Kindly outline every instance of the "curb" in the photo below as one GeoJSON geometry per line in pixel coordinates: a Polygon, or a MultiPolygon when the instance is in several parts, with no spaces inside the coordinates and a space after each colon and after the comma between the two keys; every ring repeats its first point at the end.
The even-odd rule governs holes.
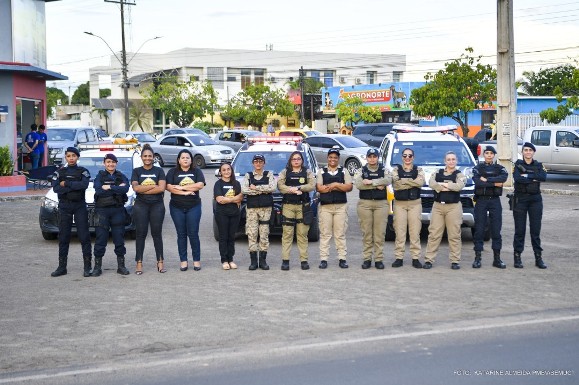
{"type": "Polygon", "coordinates": [[[45,195],[21,195],[19,196],[0,196],[0,202],[25,201],[40,200],[42,200],[43,199],[45,195]]]}

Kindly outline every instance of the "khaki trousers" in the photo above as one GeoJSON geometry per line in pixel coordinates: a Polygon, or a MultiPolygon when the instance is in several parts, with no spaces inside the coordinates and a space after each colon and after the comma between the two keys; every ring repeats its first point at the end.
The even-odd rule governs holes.
{"type": "Polygon", "coordinates": [[[422,210],[421,199],[415,200],[401,201],[398,200],[394,201],[394,206],[393,210],[394,218],[394,228],[396,235],[394,253],[395,259],[402,259],[404,258],[407,233],[410,240],[410,253],[413,259],[419,259],[421,252],[420,234],[422,226],[421,217],[422,210]]]}
{"type": "Polygon", "coordinates": [[[261,207],[257,208],[247,208],[246,213],[246,233],[248,237],[248,246],[249,252],[267,251],[269,247],[269,229],[270,231],[269,223],[260,224],[259,222],[269,222],[270,220],[272,209],[271,207],[261,207]],[[258,235],[259,237],[259,245],[258,242],[258,235]]]}
{"type": "Polygon", "coordinates": [[[363,261],[371,260],[374,255],[374,262],[383,261],[383,252],[388,211],[388,204],[387,200],[378,200],[360,199],[357,206],[357,211],[359,223],[362,232],[363,240],[363,261]]]}
{"type": "Polygon", "coordinates": [[[429,234],[425,257],[425,262],[429,262],[433,263],[436,257],[438,250],[445,229],[446,227],[449,246],[449,256],[451,263],[456,263],[460,262],[462,245],[461,238],[461,234],[462,216],[463,212],[461,203],[443,204],[435,201],[432,208],[429,230],[429,234]]]}
{"type": "MultiPolygon", "coordinates": [[[[282,210],[282,214],[284,218],[282,221],[283,226],[282,241],[282,260],[289,260],[294,236],[294,225],[283,223],[287,220],[290,222],[295,219],[303,220],[302,205],[300,204],[283,204],[282,210]]],[[[309,226],[302,223],[296,223],[295,228],[298,248],[300,255],[300,261],[308,261],[308,238],[309,226]]]]}
{"type": "Polygon", "coordinates": [[[347,254],[346,237],[346,233],[348,225],[347,208],[347,203],[343,203],[339,204],[328,204],[319,206],[319,220],[320,236],[319,251],[321,260],[328,260],[329,256],[330,241],[333,235],[339,260],[340,259],[346,260],[347,254]]]}

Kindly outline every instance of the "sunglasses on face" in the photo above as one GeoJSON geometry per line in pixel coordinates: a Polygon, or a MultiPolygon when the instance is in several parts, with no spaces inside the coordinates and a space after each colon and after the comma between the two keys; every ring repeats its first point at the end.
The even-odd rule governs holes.
{"type": "Polygon", "coordinates": [[[414,155],[412,154],[403,154],[402,157],[405,158],[413,158],[414,155]]]}

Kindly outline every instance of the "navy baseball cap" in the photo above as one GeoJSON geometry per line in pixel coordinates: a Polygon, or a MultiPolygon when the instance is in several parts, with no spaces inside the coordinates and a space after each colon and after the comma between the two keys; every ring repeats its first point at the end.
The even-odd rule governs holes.
{"type": "Polygon", "coordinates": [[[264,155],[260,154],[255,154],[253,157],[252,161],[261,160],[264,162],[265,162],[265,158],[264,155]]]}
{"type": "Polygon", "coordinates": [[[71,152],[75,154],[79,157],[80,157],[80,153],[78,149],[75,147],[67,147],[66,152],[65,150],[65,155],[67,152],[71,152]]]}
{"type": "Polygon", "coordinates": [[[378,150],[374,148],[370,148],[367,152],[366,156],[378,156],[378,150]]]}
{"type": "Polygon", "coordinates": [[[527,147],[533,150],[533,152],[536,152],[536,148],[535,147],[532,143],[528,142],[525,142],[522,147],[524,149],[526,147],[527,147]]]}
{"type": "Polygon", "coordinates": [[[338,148],[330,148],[328,151],[327,155],[334,154],[338,155],[339,156],[340,156],[340,152],[338,148]]]}
{"type": "Polygon", "coordinates": [[[110,153],[109,153],[105,155],[104,160],[105,162],[108,158],[109,159],[115,162],[116,163],[118,163],[118,159],[117,158],[114,154],[110,153]]]}
{"type": "Polygon", "coordinates": [[[487,145],[484,149],[483,153],[489,151],[495,153],[493,154],[497,154],[497,153],[494,147],[489,145],[487,145]]]}

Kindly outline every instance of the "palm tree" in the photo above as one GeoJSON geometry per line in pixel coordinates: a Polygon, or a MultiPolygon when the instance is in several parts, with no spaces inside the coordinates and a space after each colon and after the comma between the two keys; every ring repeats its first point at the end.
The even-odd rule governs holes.
{"type": "Polygon", "coordinates": [[[152,115],[149,109],[148,109],[141,103],[136,102],[130,108],[129,112],[130,130],[135,132],[137,127],[143,132],[150,132],[151,129],[152,115]]]}

